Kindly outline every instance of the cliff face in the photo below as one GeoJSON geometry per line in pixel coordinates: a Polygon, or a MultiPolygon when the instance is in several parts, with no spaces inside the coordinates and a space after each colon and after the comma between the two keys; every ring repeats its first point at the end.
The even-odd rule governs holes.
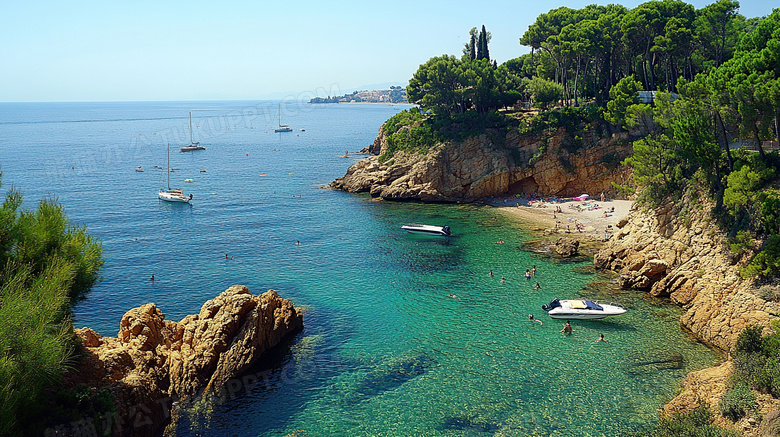
{"type": "Polygon", "coordinates": [[[444,201],[449,202],[518,193],[537,193],[549,196],[571,196],[587,193],[612,192],[612,181],[625,182],[631,172],[618,163],[631,151],[626,136],[617,135],[604,140],[592,133],[579,140],[583,146],[571,153],[566,149],[572,140],[562,128],[552,137],[543,140],[539,135],[523,135],[513,132],[498,140],[491,139],[499,136],[488,132],[461,142],[439,143],[425,155],[397,152],[386,163],[379,163],[377,156],[387,150],[387,139],[382,129],[374,143],[365,150],[374,155],[357,163],[348,169],[347,174],[331,183],[331,188],[352,192],[369,192],[372,196],[390,200],[444,201]],[[527,164],[535,155],[539,155],[532,164],[527,164]]]}
{"type": "Polygon", "coordinates": [[[723,237],[723,233],[709,218],[709,207],[703,207],[697,211],[682,212],[682,206],[669,204],[652,211],[633,210],[626,222],[594,257],[595,266],[600,269],[610,269],[620,273],[619,283],[621,287],[645,290],[655,296],[668,297],[684,309],[680,324],[704,342],[727,352],[735,343],[738,334],[749,324],[769,325],[769,320],[780,315],[780,308],[775,302],[767,302],[757,296],[750,282],[741,279],[736,265],[723,237]]]}
{"type": "MultiPolygon", "coordinates": [[[[780,317],[780,305],[760,299],[750,282],[742,280],[721,231],[709,218],[710,207],[704,206],[698,210],[683,210],[682,205],[691,205],[690,198],[677,205],[669,204],[652,211],[634,210],[594,259],[595,268],[613,270],[620,273],[619,283],[622,287],[644,290],[656,296],[667,296],[684,310],[680,320],[681,325],[702,341],[724,351],[728,351],[733,347],[740,332],[748,325],[770,326],[770,320],[780,317]]],[[[717,405],[726,391],[728,379],[734,369],[731,360],[720,365],[689,374],[682,383],[682,392],[662,409],[663,413],[687,412],[704,402],[711,406],[716,425],[736,428],[742,436],[770,435],[761,433],[760,428],[772,424],[760,424],[750,414],[735,425],[718,413],[717,405]]],[[[759,411],[766,417],[777,419],[780,402],[764,394],[758,394],[759,411]]]]}
{"type": "Polygon", "coordinates": [[[239,376],[257,361],[265,352],[281,342],[288,335],[302,329],[302,317],[289,300],[280,298],[273,289],[261,295],[252,295],[245,286],[234,285],[215,298],[204,303],[198,314],[187,316],[179,322],[165,320],[164,314],[152,303],[130,310],[122,317],[117,337],[102,337],[89,328],[76,329],[88,356],[70,377],[73,382],[99,388],[106,388],[114,395],[116,416],[103,419],[103,431],[109,431],[115,435],[158,435],[169,419],[172,402],[185,401],[200,395],[218,393],[231,378],[239,376]]]}

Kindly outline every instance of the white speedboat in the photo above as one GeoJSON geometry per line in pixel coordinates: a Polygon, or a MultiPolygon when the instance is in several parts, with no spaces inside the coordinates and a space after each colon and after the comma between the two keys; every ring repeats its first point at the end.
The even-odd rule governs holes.
{"type": "Polygon", "coordinates": [[[585,299],[578,299],[560,300],[556,298],[548,304],[542,306],[542,309],[547,312],[551,318],[562,319],[589,320],[596,320],[611,316],[616,316],[627,312],[622,306],[613,303],[607,304],[601,303],[585,299]]]}
{"type": "Polygon", "coordinates": [[[426,234],[430,235],[447,236],[452,236],[451,230],[449,226],[440,226],[417,224],[410,224],[400,227],[410,233],[426,234]]]}

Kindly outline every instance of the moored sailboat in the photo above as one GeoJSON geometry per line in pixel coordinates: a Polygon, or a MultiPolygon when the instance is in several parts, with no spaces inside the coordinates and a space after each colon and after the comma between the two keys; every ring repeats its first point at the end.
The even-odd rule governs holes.
{"type": "Polygon", "coordinates": [[[282,125],[281,122],[281,104],[279,104],[279,109],[278,113],[279,117],[278,124],[278,128],[274,129],[274,132],[292,132],[292,128],[288,125],[282,125]]]}
{"type": "Polygon", "coordinates": [[[160,190],[158,194],[158,198],[164,201],[176,203],[188,203],[193,199],[193,195],[186,196],[181,189],[170,189],[170,174],[171,170],[170,165],[170,145],[168,145],[168,168],[167,166],[168,180],[167,190],[160,190]]]}
{"type": "Polygon", "coordinates": [[[199,150],[205,150],[205,147],[200,146],[198,142],[193,142],[192,130],[191,111],[189,113],[189,124],[190,136],[191,144],[188,146],[184,146],[180,148],[180,151],[183,152],[199,150]]]}

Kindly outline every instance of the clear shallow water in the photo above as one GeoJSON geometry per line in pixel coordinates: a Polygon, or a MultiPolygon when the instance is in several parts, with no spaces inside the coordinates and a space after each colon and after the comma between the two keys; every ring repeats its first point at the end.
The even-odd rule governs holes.
{"type": "Polygon", "coordinates": [[[342,174],[359,157],[341,158],[345,150],[359,150],[372,142],[382,122],[404,107],[377,105],[288,105],[282,117],[296,132],[275,135],[276,102],[166,102],[156,103],[0,104],[0,157],[4,188],[21,188],[29,209],[42,197],[55,197],[65,205],[69,218],[103,241],[105,263],[102,280],[75,310],[75,325],[92,327],[104,335],[116,335],[119,320],[127,309],[152,301],[173,321],[198,311],[201,304],[233,284],[245,284],[256,294],[272,288],[306,309],[305,328],[269,368],[259,370],[260,383],[243,385],[208,413],[184,416],[179,435],[555,435],[612,435],[645,429],[656,421],[656,407],[674,394],[678,382],[687,372],[713,363],[715,356],[680,332],[677,309],[632,293],[614,291],[608,281],[582,291],[589,282],[607,280],[587,272],[588,261],[562,263],[523,250],[526,234],[490,208],[465,205],[393,204],[319,188],[342,174]],[[574,336],[562,337],[560,322],[549,319],[539,307],[553,298],[580,295],[624,303],[630,310],[625,316],[599,322],[574,322],[574,336]],[[192,207],[158,202],[155,192],[165,185],[166,167],[166,143],[171,141],[171,185],[195,194],[192,207]],[[457,235],[447,239],[404,234],[398,227],[409,222],[449,224],[457,235]],[[179,154],[177,146],[188,142],[187,110],[210,109],[193,113],[196,137],[207,151],[179,154]],[[640,364],[683,357],[683,367],[640,364]],[[538,277],[527,282],[522,274],[535,263],[538,277]],[[545,323],[541,326],[526,320],[529,312],[545,323]],[[593,343],[601,332],[611,343],[593,343]]]}

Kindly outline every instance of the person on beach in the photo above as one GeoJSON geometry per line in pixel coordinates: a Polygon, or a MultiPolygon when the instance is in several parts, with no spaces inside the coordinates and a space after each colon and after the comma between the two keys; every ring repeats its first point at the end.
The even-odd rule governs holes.
{"type": "Polygon", "coordinates": [[[604,202],[605,198],[605,196],[603,192],[600,194],[600,198],[601,202],[604,202]]]}
{"type": "Polygon", "coordinates": [[[529,314],[529,318],[528,316],[529,321],[534,322],[536,322],[540,324],[541,325],[543,325],[543,322],[539,320],[534,318],[533,314],[529,314]]]}
{"type": "Polygon", "coordinates": [[[601,342],[608,343],[604,338],[604,334],[602,333],[600,333],[599,338],[594,342],[596,343],[601,342]]]}
{"type": "Polygon", "coordinates": [[[568,334],[572,334],[573,332],[572,326],[571,326],[569,321],[566,321],[563,328],[560,332],[565,335],[568,334]]]}

